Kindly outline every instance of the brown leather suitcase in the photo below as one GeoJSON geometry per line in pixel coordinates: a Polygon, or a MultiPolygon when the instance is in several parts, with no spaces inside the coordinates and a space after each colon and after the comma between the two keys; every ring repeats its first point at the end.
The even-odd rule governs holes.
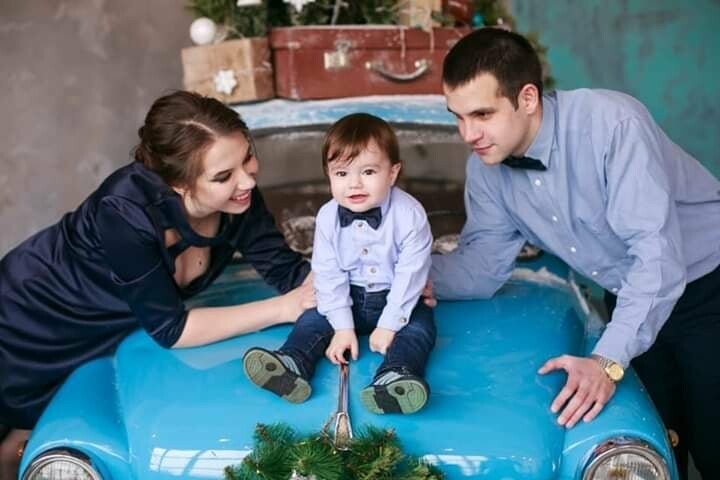
{"type": "Polygon", "coordinates": [[[442,92],[441,83],[442,61],[449,48],[470,30],[463,28],[433,28],[430,33],[417,28],[378,25],[374,26],[352,26],[330,27],[317,26],[276,28],[270,32],[270,41],[273,54],[276,94],[281,97],[296,99],[315,99],[384,94],[430,94],[442,92]]]}

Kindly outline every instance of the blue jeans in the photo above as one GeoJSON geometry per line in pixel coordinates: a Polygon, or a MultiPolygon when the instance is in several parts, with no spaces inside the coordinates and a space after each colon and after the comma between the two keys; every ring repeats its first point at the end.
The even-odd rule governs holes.
{"type": "MultiPolygon", "coordinates": [[[[409,321],[402,329],[398,331],[386,353],[384,360],[376,372],[376,377],[391,370],[423,377],[428,358],[435,343],[436,331],[432,309],[426,306],[421,298],[413,310],[409,321]]],[[[301,376],[308,380],[312,378],[317,362],[324,357],[327,348],[334,334],[334,329],[323,315],[313,308],[305,311],[298,319],[286,342],[278,351],[292,357],[297,363],[301,376]]],[[[367,292],[361,287],[351,286],[350,292],[353,303],[352,308],[356,334],[367,335],[373,331],[386,304],[386,297],[389,291],[367,292]]]]}

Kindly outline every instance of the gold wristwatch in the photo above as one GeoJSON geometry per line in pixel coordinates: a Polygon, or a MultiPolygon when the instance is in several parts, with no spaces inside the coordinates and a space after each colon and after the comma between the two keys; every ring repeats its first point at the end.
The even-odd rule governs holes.
{"type": "Polygon", "coordinates": [[[598,362],[605,372],[612,382],[616,383],[620,382],[624,375],[624,368],[618,363],[614,361],[599,355],[593,354],[592,357],[594,359],[598,362]]]}

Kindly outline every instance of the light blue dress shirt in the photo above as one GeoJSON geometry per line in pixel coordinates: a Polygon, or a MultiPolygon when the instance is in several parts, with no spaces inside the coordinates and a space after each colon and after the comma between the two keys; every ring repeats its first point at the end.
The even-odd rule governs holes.
{"type": "Polygon", "coordinates": [[[581,89],[544,95],[541,127],[526,155],[543,161],[547,171],[513,169],[504,165],[486,166],[473,153],[467,161],[465,200],[468,218],[462,232],[458,249],[446,256],[434,256],[431,276],[437,298],[451,299],[490,297],[511,276],[517,254],[526,240],[562,258],[568,265],[618,296],[617,308],[593,352],[625,365],[650,347],[688,283],[714,270],[720,263],[720,183],[696,160],[672,142],[656,124],[643,105],[630,96],[614,91],[581,89]]]}
{"type": "Polygon", "coordinates": [[[406,325],[426,283],[430,267],[432,237],[426,213],[418,200],[394,186],[381,206],[382,220],[377,230],[372,228],[363,220],[356,220],[346,227],[341,227],[338,218],[338,203],[333,199],[321,207],[317,216],[312,261],[318,311],[327,317],[334,329],[352,329],[354,325],[351,308],[350,285],[360,286],[370,292],[388,290],[387,303],[378,321],[377,327],[398,331],[406,325]]]}

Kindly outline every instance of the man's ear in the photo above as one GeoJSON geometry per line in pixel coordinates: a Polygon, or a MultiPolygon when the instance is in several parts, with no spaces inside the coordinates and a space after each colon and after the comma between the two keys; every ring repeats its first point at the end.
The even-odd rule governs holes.
{"type": "Polygon", "coordinates": [[[391,184],[394,185],[395,184],[401,170],[402,164],[400,163],[396,163],[391,166],[391,173],[392,177],[391,180],[391,184]]]}
{"type": "Polygon", "coordinates": [[[528,83],[523,86],[518,95],[518,108],[519,108],[529,115],[534,114],[538,110],[540,103],[540,97],[538,89],[535,85],[528,83]]]}

